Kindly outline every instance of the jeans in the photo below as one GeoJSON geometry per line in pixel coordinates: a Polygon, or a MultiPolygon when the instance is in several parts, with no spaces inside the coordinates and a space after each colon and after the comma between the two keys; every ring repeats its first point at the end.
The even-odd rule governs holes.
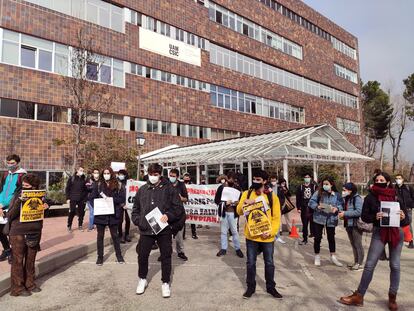
{"type": "Polygon", "coordinates": [[[329,227],[315,223],[314,224],[314,250],[315,254],[319,254],[320,252],[320,247],[323,233],[323,229],[326,228],[327,237],[328,239],[329,249],[331,253],[335,253],[336,248],[335,237],[335,227],[329,227]]]}
{"type": "Polygon", "coordinates": [[[70,203],[70,207],[68,221],[67,227],[72,227],[72,225],[73,219],[76,214],[78,215],[78,225],[81,226],[83,225],[83,221],[85,210],[85,202],[83,201],[75,201],[71,200],[70,203]]]}
{"type": "Polygon", "coordinates": [[[87,205],[89,212],[89,221],[88,228],[89,230],[93,230],[94,226],[94,208],[90,202],[88,200],[87,205]]]}
{"type": "Polygon", "coordinates": [[[354,259],[354,263],[359,263],[357,264],[362,265],[364,258],[364,249],[362,245],[362,236],[363,232],[358,229],[358,227],[347,227],[346,229],[353,251],[354,259]]]}
{"type": "MultiPolygon", "coordinates": [[[[97,252],[98,258],[103,258],[104,246],[104,241],[105,229],[106,225],[103,225],[97,224],[97,252]]],[[[110,225],[109,228],[114,247],[117,259],[121,259],[122,255],[120,245],[120,240],[117,233],[117,225],[110,225]]]]}
{"type": "Polygon", "coordinates": [[[140,235],[140,238],[136,248],[138,255],[138,277],[142,279],[146,279],[148,272],[148,259],[153,245],[156,240],[159,247],[161,260],[161,279],[163,283],[168,283],[170,282],[172,266],[171,262],[172,248],[172,235],[170,231],[165,233],[157,235],[140,235]]]}
{"type": "Polygon", "coordinates": [[[246,283],[248,288],[255,290],[256,286],[256,261],[259,249],[263,252],[263,255],[265,267],[265,272],[266,290],[274,289],[276,284],[274,280],[274,276],[275,268],[273,260],[274,248],[274,242],[258,242],[246,239],[247,259],[246,265],[247,269],[246,283]]]}
{"type": "Polygon", "coordinates": [[[176,250],[178,254],[183,253],[184,253],[184,248],[183,233],[183,229],[182,229],[175,235],[176,245],[176,250]]]}
{"type": "Polygon", "coordinates": [[[232,233],[233,243],[234,247],[236,250],[240,250],[240,240],[239,235],[237,229],[237,222],[233,212],[232,212],[227,213],[226,211],[224,219],[222,216],[221,221],[221,249],[226,250],[227,250],[228,245],[228,241],[227,234],[229,228],[232,233]]]}
{"type": "Polygon", "coordinates": [[[2,245],[4,250],[10,250],[10,244],[7,235],[3,234],[3,230],[5,225],[0,225],[0,241],[2,245]]]}
{"type": "MultiPolygon", "coordinates": [[[[372,235],[371,243],[369,249],[367,259],[358,289],[358,291],[361,295],[365,295],[366,292],[373,277],[373,274],[378,261],[385,248],[385,244],[381,241],[380,232],[380,228],[374,227],[372,235]]],[[[397,294],[399,286],[400,278],[400,260],[402,248],[403,247],[404,235],[402,229],[399,230],[400,236],[400,241],[398,245],[394,248],[389,247],[389,264],[391,272],[390,273],[390,285],[389,292],[393,294],[397,294]]]]}
{"type": "Polygon", "coordinates": [[[407,212],[410,225],[410,230],[412,235],[413,235],[413,231],[412,222],[413,218],[412,217],[412,209],[408,209],[408,211],[407,212]]]}
{"type": "Polygon", "coordinates": [[[125,218],[125,237],[129,236],[130,229],[130,225],[131,223],[129,215],[127,209],[122,208],[120,221],[118,227],[118,232],[120,237],[124,236],[123,235],[123,224],[125,218]]]}

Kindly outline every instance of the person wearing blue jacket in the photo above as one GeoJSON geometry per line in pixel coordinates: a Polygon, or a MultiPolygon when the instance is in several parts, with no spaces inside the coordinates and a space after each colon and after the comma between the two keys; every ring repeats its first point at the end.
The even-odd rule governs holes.
{"type": "Polygon", "coordinates": [[[338,224],[338,212],[343,211],[343,200],[336,188],[334,180],[332,177],[324,177],[318,191],[315,192],[309,202],[309,207],[314,211],[313,215],[314,227],[314,245],[315,259],[314,263],[316,267],[321,265],[320,255],[320,247],[324,227],[326,230],[329,246],[331,256],[330,257],[331,262],[337,266],[342,267],[343,265],[337,258],[335,254],[336,247],[335,240],[335,228],[338,224]]]}
{"type": "Polygon", "coordinates": [[[362,236],[363,232],[358,228],[357,223],[362,213],[363,200],[357,192],[357,188],[355,184],[348,182],[343,187],[342,195],[344,199],[344,211],[338,213],[339,218],[344,220],[344,225],[346,229],[353,251],[354,258],[354,262],[347,265],[350,269],[355,271],[359,271],[363,269],[364,251],[362,244],[362,236]]]}

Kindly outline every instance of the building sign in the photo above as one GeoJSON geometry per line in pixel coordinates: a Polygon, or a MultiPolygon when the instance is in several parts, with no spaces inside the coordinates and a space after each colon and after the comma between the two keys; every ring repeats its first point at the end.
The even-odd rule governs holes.
{"type": "Polygon", "coordinates": [[[162,35],[146,29],[139,27],[139,47],[146,50],[168,57],[197,66],[201,66],[201,49],[177,40],[172,39],[162,35]]]}

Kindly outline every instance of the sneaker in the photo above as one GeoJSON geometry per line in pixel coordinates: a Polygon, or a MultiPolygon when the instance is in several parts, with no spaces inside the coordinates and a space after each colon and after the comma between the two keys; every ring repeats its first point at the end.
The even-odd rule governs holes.
{"type": "Polygon", "coordinates": [[[188,257],[182,252],[183,253],[178,253],[177,256],[179,258],[183,260],[183,261],[187,261],[188,259],[188,257]]]}
{"type": "Polygon", "coordinates": [[[411,240],[407,246],[407,248],[412,249],[414,248],[413,240],[412,242],[411,240]]]}
{"type": "Polygon", "coordinates": [[[358,263],[349,263],[348,262],[347,267],[351,269],[353,267],[358,263]]]}
{"type": "Polygon", "coordinates": [[[236,251],[236,255],[240,258],[244,258],[244,256],[243,252],[239,249],[237,250],[236,251]]]}
{"type": "Polygon", "coordinates": [[[215,255],[218,257],[220,257],[226,255],[226,250],[222,249],[215,255]]]}
{"type": "Polygon", "coordinates": [[[274,288],[270,288],[272,289],[268,289],[267,292],[268,293],[274,297],[274,298],[278,299],[282,299],[284,297],[274,288]]]}
{"type": "Polygon", "coordinates": [[[128,236],[130,235],[125,235],[125,241],[127,242],[131,242],[132,241],[130,237],[128,236]]]}
{"type": "Polygon", "coordinates": [[[361,265],[357,263],[355,265],[350,268],[350,270],[355,271],[362,271],[363,269],[362,265],[361,265]]]}
{"type": "Polygon", "coordinates": [[[121,244],[126,244],[126,240],[123,238],[121,238],[120,241],[121,244]]]}
{"type": "Polygon", "coordinates": [[[315,235],[311,234],[310,233],[309,238],[314,238],[314,236],[315,235]]]}
{"type": "Polygon", "coordinates": [[[143,294],[148,285],[148,283],[146,279],[142,279],[140,278],[138,282],[137,288],[136,290],[136,294],[139,295],[143,294]]]}
{"type": "Polygon", "coordinates": [[[3,250],[3,251],[0,256],[0,262],[7,260],[8,258],[11,254],[11,250],[9,249],[7,250],[3,250]]]}
{"type": "Polygon", "coordinates": [[[81,224],[78,228],[79,231],[84,232],[84,230],[81,224]]]}
{"type": "Polygon", "coordinates": [[[320,255],[315,255],[314,264],[316,266],[321,266],[321,262],[320,255]]]}
{"type": "Polygon", "coordinates": [[[229,236],[228,241],[232,242],[233,241],[233,237],[231,236],[229,236]]]}
{"type": "Polygon", "coordinates": [[[194,239],[198,239],[198,236],[196,235],[192,235],[193,240],[194,239]]]}
{"type": "Polygon", "coordinates": [[[303,240],[298,243],[300,245],[307,245],[308,241],[307,240],[303,240]]]}
{"type": "Polygon", "coordinates": [[[278,237],[277,237],[276,241],[282,244],[286,244],[286,243],[280,236],[278,237]]]}
{"type": "Polygon", "coordinates": [[[252,298],[250,297],[255,293],[255,289],[249,288],[248,287],[246,291],[243,295],[243,298],[246,299],[252,298]]]}
{"type": "Polygon", "coordinates": [[[33,293],[37,293],[41,292],[41,288],[37,287],[36,287],[30,291],[33,293]]]}
{"type": "Polygon", "coordinates": [[[335,255],[331,255],[330,259],[333,264],[339,267],[342,267],[343,265],[337,258],[335,255]]]}
{"type": "Polygon", "coordinates": [[[87,232],[89,232],[93,231],[93,227],[92,230],[90,227],[89,229],[88,227],[87,232]]]}
{"type": "Polygon", "coordinates": [[[103,258],[102,257],[98,257],[96,263],[96,265],[101,266],[103,265],[103,258]]]}
{"type": "Polygon", "coordinates": [[[198,230],[199,229],[203,227],[202,225],[197,225],[198,230]]]}
{"type": "Polygon", "coordinates": [[[162,292],[162,297],[165,298],[169,298],[171,295],[170,285],[167,283],[163,283],[161,288],[162,292]]]}
{"type": "Polygon", "coordinates": [[[118,265],[119,264],[125,264],[125,261],[123,257],[121,257],[117,258],[118,265]]]}

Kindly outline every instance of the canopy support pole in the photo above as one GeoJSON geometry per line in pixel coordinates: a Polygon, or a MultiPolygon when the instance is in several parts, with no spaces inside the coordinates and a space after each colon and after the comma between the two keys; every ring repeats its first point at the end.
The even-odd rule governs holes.
{"type": "Polygon", "coordinates": [[[220,167],[219,172],[220,176],[222,174],[224,174],[224,168],[223,163],[220,163],[220,167]]]}
{"type": "Polygon", "coordinates": [[[318,182],[318,170],[316,161],[314,161],[313,164],[313,178],[316,183],[318,182]]]}
{"type": "Polygon", "coordinates": [[[249,161],[248,164],[248,186],[250,187],[252,184],[252,177],[253,179],[252,172],[252,168],[251,161],[249,161]]]}
{"type": "Polygon", "coordinates": [[[351,181],[350,174],[350,163],[346,163],[345,168],[346,166],[346,176],[347,182],[350,182],[351,181]]]}
{"type": "Polygon", "coordinates": [[[283,161],[283,176],[286,181],[286,185],[288,186],[289,185],[288,168],[288,161],[289,160],[285,159],[283,161]]]}
{"type": "Polygon", "coordinates": [[[196,184],[200,184],[200,166],[198,162],[196,165],[196,184]]]}
{"type": "Polygon", "coordinates": [[[261,160],[261,168],[263,171],[265,167],[264,164],[264,160],[261,160]]]}
{"type": "Polygon", "coordinates": [[[208,184],[208,165],[206,165],[208,164],[204,165],[205,175],[205,184],[208,184]]]}

